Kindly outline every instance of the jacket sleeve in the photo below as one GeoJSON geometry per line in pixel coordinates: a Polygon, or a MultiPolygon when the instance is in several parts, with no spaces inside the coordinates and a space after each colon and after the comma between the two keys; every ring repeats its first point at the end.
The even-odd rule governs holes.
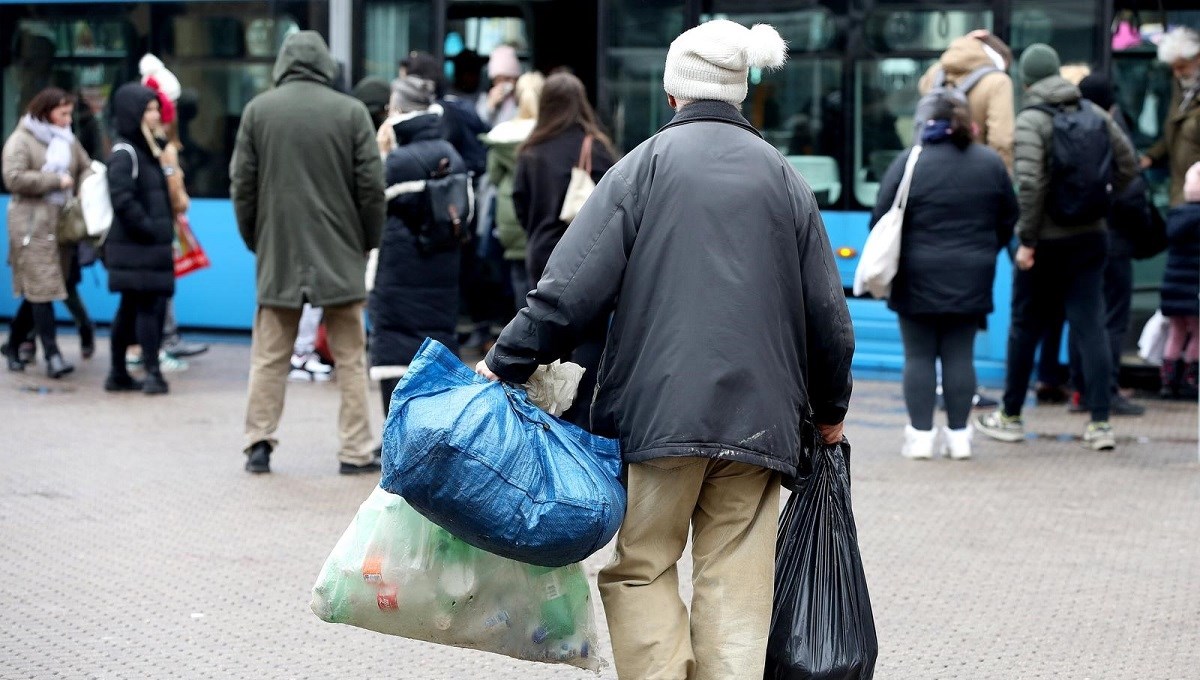
{"type": "Polygon", "coordinates": [[[888,168],[881,182],[875,205],[867,228],[872,229],[882,216],[889,211],[899,186],[908,157],[912,152],[911,148],[895,158],[888,168]]]}
{"type": "Polygon", "coordinates": [[[256,249],[258,183],[258,154],[255,145],[253,125],[253,106],[246,106],[237,132],[234,150],[230,164],[231,186],[230,190],[239,232],[248,249],[254,253],[256,249]]]}
{"type": "Polygon", "coordinates": [[[600,182],[551,255],[537,288],[528,295],[527,304],[506,327],[486,357],[486,365],[505,382],[525,383],[539,364],[547,364],[566,355],[577,345],[583,333],[592,323],[610,312],[620,290],[640,218],[633,186],[617,169],[613,169],[600,182]]]}
{"type": "Polygon", "coordinates": [[[514,210],[521,227],[527,234],[530,230],[529,216],[530,204],[529,181],[529,169],[530,157],[522,154],[517,160],[512,197],[514,210]]]}
{"type": "Polygon", "coordinates": [[[4,145],[1,162],[4,184],[9,192],[27,196],[41,196],[61,188],[59,175],[32,168],[32,161],[27,146],[13,135],[4,145]]]}
{"type": "Polygon", "coordinates": [[[149,242],[154,240],[156,229],[144,207],[137,197],[137,181],[133,176],[133,164],[135,160],[131,152],[127,149],[113,151],[107,166],[107,178],[112,208],[115,216],[134,238],[149,242]]]}
{"type": "Polygon", "coordinates": [[[364,239],[364,253],[379,246],[386,212],[386,202],[384,194],[384,179],[383,168],[375,137],[375,133],[369,114],[365,107],[355,107],[354,136],[354,157],[356,200],[360,223],[364,239]]]}
{"type": "Polygon", "coordinates": [[[1139,173],[1138,161],[1136,152],[1120,125],[1109,115],[1097,106],[1096,110],[1104,115],[1108,129],[1113,151],[1113,183],[1114,193],[1118,193],[1124,190],[1139,173]]]}
{"type": "Polygon", "coordinates": [[[790,183],[797,227],[805,314],[805,335],[808,376],[807,384],[809,401],[816,424],[831,425],[840,423],[845,419],[852,390],[851,366],[855,344],[852,324],[840,278],[834,262],[832,250],[821,215],[810,192],[806,192],[801,184],[793,179],[790,183]]]}
{"type": "Polygon", "coordinates": [[[503,181],[509,171],[505,165],[500,159],[500,155],[495,148],[490,147],[487,152],[486,159],[486,173],[492,185],[499,186],[503,181]]]}
{"type": "Polygon", "coordinates": [[[1170,103],[1162,120],[1160,127],[1161,135],[1157,142],[1150,147],[1146,152],[1146,156],[1156,163],[1161,163],[1168,155],[1169,149],[1166,137],[1165,132],[1167,126],[1166,122],[1170,119],[1172,112],[1178,111],[1181,102],[1182,92],[1177,81],[1172,82],[1172,95],[1170,103]]]}
{"type": "Polygon", "coordinates": [[[987,144],[999,154],[1009,173],[1013,173],[1014,113],[1013,89],[1011,79],[1006,76],[993,75],[987,79],[992,81],[990,89],[985,92],[986,100],[985,120],[986,124],[987,144]]]}
{"type": "Polygon", "coordinates": [[[1020,213],[1016,228],[1017,236],[1023,245],[1036,246],[1039,237],[1049,179],[1047,170],[1046,139],[1039,128],[1038,119],[1050,120],[1048,114],[1038,111],[1028,111],[1016,116],[1014,143],[1014,173],[1017,184],[1020,213]]]}

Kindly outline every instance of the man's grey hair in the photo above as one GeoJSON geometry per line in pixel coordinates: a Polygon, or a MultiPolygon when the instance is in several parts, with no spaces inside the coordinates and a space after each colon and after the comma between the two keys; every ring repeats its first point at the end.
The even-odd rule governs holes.
{"type": "Polygon", "coordinates": [[[1160,62],[1170,65],[1180,60],[1190,60],[1200,55],[1200,35],[1195,30],[1185,27],[1178,27],[1167,32],[1158,46],[1157,55],[1160,62]]]}

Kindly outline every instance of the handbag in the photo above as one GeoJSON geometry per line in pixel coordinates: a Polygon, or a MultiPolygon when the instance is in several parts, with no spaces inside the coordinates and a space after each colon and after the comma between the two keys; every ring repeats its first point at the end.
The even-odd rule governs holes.
{"type": "Polygon", "coordinates": [[[559,216],[560,220],[569,224],[579,212],[595,188],[595,183],[591,177],[592,163],[592,151],[593,137],[587,134],[583,141],[578,162],[572,169],[570,181],[564,197],[564,201],[559,216]]]}
{"type": "Polygon", "coordinates": [[[69,245],[81,242],[88,237],[87,225],[84,220],[81,204],[77,197],[72,197],[65,203],[60,211],[56,229],[56,237],[59,245],[69,245]]]}
{"type": "Polygon", "coordinates": [[[878,299],[888,298],[892,282],[898,271],[904,215],[915,166],[923,147],[919,145],[914,147],[907,160],[904,171],[891,207],[877,222],[866,239],[854,277],[853,293],[857,296],[867,293],[878,299]]]}

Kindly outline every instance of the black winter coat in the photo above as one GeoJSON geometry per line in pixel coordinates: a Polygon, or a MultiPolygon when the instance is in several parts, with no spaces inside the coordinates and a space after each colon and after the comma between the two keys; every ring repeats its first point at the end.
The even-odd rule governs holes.
{"type": "Polygon", "coordinates": [[[1200,229],[1200,203],[1185,203],[1170,210],[1167,220],[1168,252],[1161,293],[1161,310],[1164,316],[1200,316],[1200,229]]]}
{"type": "MultiPolygon", "coordinates": [[[[414,234],[426,218],[424,191],[408,189],[389,201],[373,289],[367,298],[373,331],[371,350],[372,373],[375,378],[398,377],[400,368],[408,365],[426,337],[435,339],[453,350],[457,349],[456,327],[458,312],[459,249],[426,254],[419,252],[414,234]]],[[[386,185],[391,187],[428,178],[430,171],[437,168],[441,159],[450,159],[452,173],[466,172],[461,156],[443,137],[444,133],[438,113],[421,113],[394,124],[398,146],[388,156],[385,167],[386,185]]]]}
{"type": "Polygon", "coordinates": [[[113,98],[113,124],[117,133],[115,144],[127,143],[136,151],[136,160],[124,149],[114,150],[108,160],[107,178],[114,215],[112,225],[104,244],[104,263],[108,273],[108,285],[111,292],[127,292],[173,294],[175,283],[172,245],[174,238],[174,215],[171,209],[165,175],[159,161],[153,154],[140,129],[142,118],[147,104],[157,98],[153,91],[139,84],[127,84],[118,89],[113,98]]]}
{"type": "MultiPolygon", "coordinates": [[[[904,316],[943,315],[985,316],[993,310],[992,290],[998,251],[1010,242],[1018,215],[1018,205],[1011,181],[1001,157],[992,149],[977,143],[961,149],[948,141],[926,145],[916,164],[904,219],[899,266],[887,307],[904,316]]],[[[911,149],[893,161],[883,179],[871,220],[872,227],[891,207],[911,149]]]]}
{"type": "MultiPolygon", "coordinates": [[[[532,285],[540,279],[550,255],[569,226],[559,219],[567,189],[570,183],[572,168],[577,165],[585,135],[583,128],[576,125],[560,135],[535,146],[523,148],[519,155],[513,190],[513,203],[519,221],[528,234],[526,261],[528,278],[532,285]]],[[[613,164],[614,160],[606,148],[596,140],[592,147],[592,177],[597,183],[613,164]]]]}
{"type": "Polygon", "coordinates": [[[614,313],[599,373],[591,421],[598,434],[618,437],[624,459],[630,463],[665,457],[694,456],[740,461],[794,475],[801,463],[802,424],[810,412],[817,423],[834,424],[843,421],[850,397],[853,329],[828,238],[812,191],[786,161],[730,104],[706,101],[689,104],[668,125],[617,163],[605,176],[553,252],[537,288],[486,357],[487,364],[502,380],[523,384],[538,365],[564,357],[593,322],[614,313]]]}

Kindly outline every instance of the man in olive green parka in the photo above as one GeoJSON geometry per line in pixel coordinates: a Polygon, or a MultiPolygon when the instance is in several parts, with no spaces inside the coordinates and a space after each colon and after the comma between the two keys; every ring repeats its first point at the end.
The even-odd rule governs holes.
{"type": "Polygon", "coordinates": [[[253,328],[252,355],[246,423],[246,470],[256,473],[268,472],[270,455],[279,442],[273,437],[281,415],[292,350],[304,302],[323,309],[330,347],[336,361],[341,397],[338,456],[341,473],[378,472],[379,462],[368,419],[362,305],[366,297],[365,280],[366,253],[378,246],[385,214],[382,165],[370,116],[364,104],[333,89],[336,66],[322,37],[314,31],[302,31],[286,38],[273,69],[274,88],[252,99],[243,112],[230,169],[232,198],[241,237],[256,256],[257,310],[253,328]]]}

